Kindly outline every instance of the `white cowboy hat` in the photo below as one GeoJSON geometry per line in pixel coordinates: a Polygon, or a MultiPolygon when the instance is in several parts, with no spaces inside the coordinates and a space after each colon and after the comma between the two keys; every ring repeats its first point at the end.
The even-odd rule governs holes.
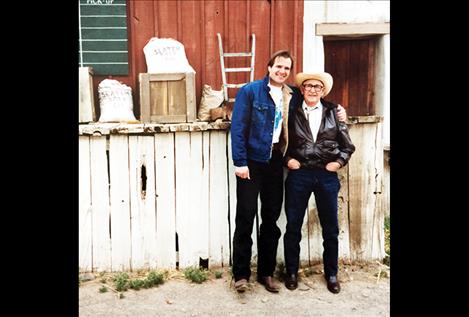
{"type": "Polygon", "coordinates": [[[333,84],[333,80],[332,76],[328,73],[327,72],[323,72],[321,73],[298,73],[295,77],[295,82],[298,87],[302,85],[304,81],[312,79],[318,80],[322,82],[324,86],[323,95],[324,98],[331,91],[333,84]]]}

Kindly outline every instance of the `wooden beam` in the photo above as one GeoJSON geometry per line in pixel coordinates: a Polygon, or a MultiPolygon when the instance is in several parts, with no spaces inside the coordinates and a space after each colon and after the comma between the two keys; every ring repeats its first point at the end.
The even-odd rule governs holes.
{"type": "Polygon", "coordinates": [[[377,34],[390,34],[390,22],[385,23],[326,23],[316,24],[316,35],[328,36],[335,35],[354,35],[377,34]]]}
{"type": "Polygon", "coordinates": [[[156,123],[140,124],[114,123],[96,123],[79,125],[79,135],[91,135],[98,136],[114,134],[151,134],[164,132],[187,131],[223,130],[226,130],[230,128],[231,122],[227,121],[218,120],[213,122],[173,123],[175,124],[160,124],[156,123]]]}
{"type": "Polygon", "coordinates": [[[367,123],[374,123],[383,122],[384,118],[385,117],[372,115],[373,116],[348,116],[347,121],[348,124],[367,123]]]}

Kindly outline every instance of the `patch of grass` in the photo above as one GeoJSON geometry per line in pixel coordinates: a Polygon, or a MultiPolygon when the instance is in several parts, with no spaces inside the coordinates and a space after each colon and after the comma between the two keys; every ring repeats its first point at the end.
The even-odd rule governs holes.
{"type": "Polygon", "coordinates": [[[389,256],[390,252],[390,217],[388,216],[386,216],[384,220],[385,238],[385,251],[389,256]]]}
{"type": "Polygon", "coordinates": [[[221,271],[215,271],[214,274],[216,279],[218,279],[222,278],[223,272],[221,271]]]}
{"type": "MultiPolygon", "coordinates": [[[[124,273],[119,273],[112,279],[114,283],[115,289],[118,293],[119,292],[127,291],[129,288],[135,290],[139,290],[142,288],[150,288],[164,283],[164,282],[167,277],[167,272],[150,271],[145,279],[136,279],[138,278],[131,279],[127,273],[123,272],[124,273]]],[[[144,273],[140,272],[139,274],[141,275],[144,273]]]]}
{"type": "Polygon", "coordinates": [[[143,287],[148,288],[159,285],[164,283],[165,279],[165,273],[157,271],[151,271],[148,275],[146,279],[145,278],[143,287]]]}
{"type": "Polygon", "coordinates": [[[184,270],[184,276],[189,280],[196,283],[200,283],[199,284],[207,280],[208,276],[208,272],[199,268],[191,267],[189,267],[184,270]]]}
{"type": "Polygon", "coordinates": [[[384,220],[385,241],[385,251],[386,255],[383,261],[384,263],[385,264],[389,266],[390,264],[390,217],[388,216],[386,216],[384,220]]]}
{"type": "Polygon", "coordinates": [[[130,287],[130,283],[128,274],[126,273],[118,273],[114,279],[115,286],[117,291],[122,292],[120,291],[125,291],[130,287]]]}
{"type": "Polygon", "coordinates": [[[104,293],[108,291],[108,288],[104,286],[103,285],[100,289],[99,287],[99,292],[102,293],[104,293]]]}
{"type": "Polygon", "coordinates": [[[129,282],[129,286],[131,289],[138,290],[143,287],[145,283],[144,280],[140,279],[134,279],[136,280],[132,280],[129,282]]]}

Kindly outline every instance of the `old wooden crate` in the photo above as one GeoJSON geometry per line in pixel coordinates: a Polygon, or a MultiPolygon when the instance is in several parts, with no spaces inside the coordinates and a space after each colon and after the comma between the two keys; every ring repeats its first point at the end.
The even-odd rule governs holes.
{"type": "Polygon", "coordinates": [[[92,122],[96,121],[95,109],[94,104],[93,81],[92,82],[93,69],[90,67],[79,67],[79,123],[85,123],[92,122]]]}
{"type": "Polygon", "coordinates": [[[145,123],[153,122],[156,123],[169,123],[192,122],[196,121],[195,73],[164,73],[160,74],[150,73],[139,73],[140,93],[140,105],[141,121],[145,123]]]}

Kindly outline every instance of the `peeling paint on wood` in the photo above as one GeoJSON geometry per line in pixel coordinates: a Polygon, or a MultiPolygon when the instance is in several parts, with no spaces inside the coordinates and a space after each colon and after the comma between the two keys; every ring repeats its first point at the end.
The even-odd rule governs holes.
{"type": "Polygon", "coordinates": [[[229,129],[231,125],[231,121],[216,121],[211,123],[205,122],[182,123],[174,124],[154,124],[156,123],[146,124],[112,123],[92,123],[83,125],[79,125],[79,135],[93,135],[97,136],[115,134],[144,134],[165,133],[169,132],[192,131],[223,130],[229,129]]]}

